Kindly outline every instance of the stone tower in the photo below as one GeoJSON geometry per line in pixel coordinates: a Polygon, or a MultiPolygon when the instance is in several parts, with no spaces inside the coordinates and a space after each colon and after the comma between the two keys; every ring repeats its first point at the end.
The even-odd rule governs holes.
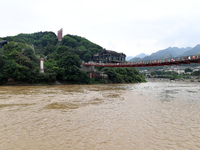
{"type": "Polygon", "coordinates": [[[61,28],[58,32],[57,36],[58,38],[58,42],[62,41],[62,39],[63,29],[61,28]]]}

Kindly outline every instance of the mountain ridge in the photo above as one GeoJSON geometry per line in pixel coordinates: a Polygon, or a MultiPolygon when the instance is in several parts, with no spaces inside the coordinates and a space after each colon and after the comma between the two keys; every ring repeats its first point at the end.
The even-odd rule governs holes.
{"type": "Polygon", "coordinates": [[[200,44],[198,44],[194,47],[179,48],[177,47],[169,47],[165,49],[157,51],[158,52],[155,52],[148,56],[146,56],[143,58],[135,57],[128,61],[131,62],[140,61],[144,61],[158,59],[163,59],[167,58],[178,57],[192,55],[200,54],[200,44]]]}
{"type": "Polygon", "coordinates": [[[141,53],[135,56],[134,57],[134,58],[139,57],[139,58],[143,58],[150,55],[143,53],[141,53]]]}

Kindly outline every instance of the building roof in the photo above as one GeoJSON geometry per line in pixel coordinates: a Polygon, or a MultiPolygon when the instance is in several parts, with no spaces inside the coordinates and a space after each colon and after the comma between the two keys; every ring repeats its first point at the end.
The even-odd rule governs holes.
{"type": "Polygon", "coordinates": [[[7,44],[7,41],[5,40],[1,41],[0,40],[0,44],[7,44]]]}
{"type": "Polygon", "coordinates": [[[98,54],[106,53],[116,55],[124,55],[127,56],[125,54],[116,52],[116,51],[109,50],[105,50],[101,52],[98,54]]]}
{"type": "Polygon", "coordinates": [[[123,56],[126,57],[126,55],[122,53],[119,53],[115,51],[109,50],[105,50],[101,52],[93,55],[93,57],[102,55],[103,54],[110,54],[119,56],[123,56]]]}

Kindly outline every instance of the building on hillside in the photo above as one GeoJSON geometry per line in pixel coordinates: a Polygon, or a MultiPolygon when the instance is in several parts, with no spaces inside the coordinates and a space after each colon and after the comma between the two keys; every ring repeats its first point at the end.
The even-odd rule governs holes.
{"type": "Polygon", "coordinates": [[[0,48],[3,48],[4,45],[8,43],[6,40],[2,40],[4,41],[0,41],[0,48]]]}
{"type": "Polygon", "coordinates": [[[185,72],[186,67],[184,66],[172,66],[166,69],[164,69],[164,72],[169,72],[170,71],[175,72],[179,74],[184,74],[185,72]]]}
{"type": "Polygon", "coordinates": [[[194,71],[192,72],[196,71],[200,71],[200,65],[199,67],[196,67],[190,68],[194,71]]]}
{"type": "MultiPolygon", "coordinates": [[[[186,66],[172,66],[166,69],[163,70],[166,72],[171,71],[175,72],[179,74],[185,74],[186,72],[185,71],[186,68],[190,68],[192,71],[192,72],[197,71],[199,71],[200,69],[200,67],[196,67],[186,66]]],[[[190,72],[186,73],[189,74],[192,73],[190,72]]]]}
{"type": "Polygon", "coordinates": [[[184,74],[185,72],[186,67],[185,69],[185,67],[177,66],[175,66],[173,70],[175,72],[179,74],[184,74]]]}
{"type": "Polygon", "coordinates": [[[125,62],[126,55],[122,53],[120,53],[113,51],[109,50],[105,50],[97,54],[93,55],[92,60],[93,62],[102,63],[120,63],[125,62]]]}

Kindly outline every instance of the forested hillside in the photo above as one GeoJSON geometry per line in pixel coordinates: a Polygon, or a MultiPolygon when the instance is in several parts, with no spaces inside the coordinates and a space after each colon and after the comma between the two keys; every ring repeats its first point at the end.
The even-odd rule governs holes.
{"type": "Polygon", "coordinates": [[[104,71],[108,73],[108,77],[107,81],[97,79],[90,79],[87,73],[80,70],[82,61],[90,61],[91,57],[95,54],[100,52],[104,50],[102,47],[82,37],[74,35],[65,35],[59,45],[57,43],[58,39],[54,32],[37,32],[39,33],[25,34],[19,34],[16,36],[12,36],[0,38],[2,40],[6,40],[10,42],[5,45],[3,49],[0,49],[0,84],[15,83],[52,83],[56,81],[72,84],[101,82],[104,83],[114,83],[133,82],[137,82],[144,81],[144,79],[138,71],[133,69],[129,71],[126,70],[121,72],[127,72],[128,75],[121,73],[115,69],[107,69],[104,71]],[[39,71],[40,62],[39,59],[41,58],[45,58],[44,65],[45,73],[40,75],[39,71]],[[125,76],[132,76],[134,77],[128,77],[128,79],[124,79],[125,76]],[[116,79],[111,77],[116,77],[116,79]]]}

